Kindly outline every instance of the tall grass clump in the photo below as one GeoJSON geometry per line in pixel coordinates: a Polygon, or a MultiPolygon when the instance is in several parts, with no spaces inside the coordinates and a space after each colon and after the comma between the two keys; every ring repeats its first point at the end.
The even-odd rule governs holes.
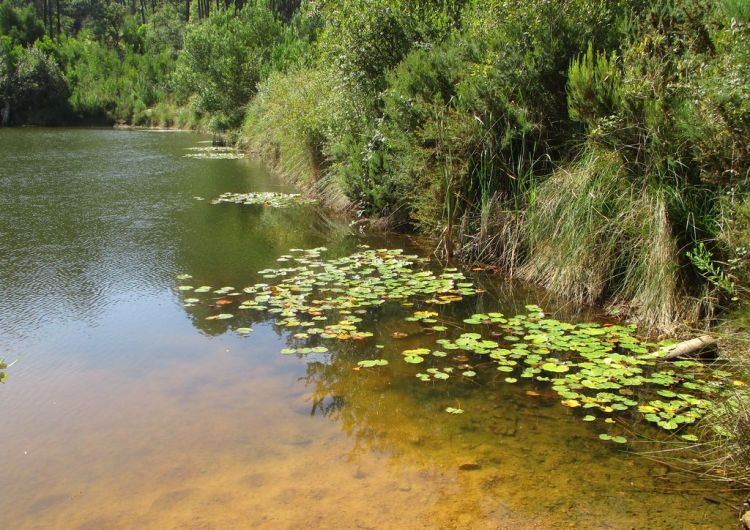
{"type": "Polygon", "coordinates": [[[521,275],[582,303],[604,303],[615,313],[630,314],[637,310],[643,322],[653,328],[669,328],[681,311],[676,271],[678,267],[677,249],[667,217],[664,200],[658,194],[630,183],[618,153],[594,151],[571,167],[559,170],[549,179],[540,185],[526,212],[525,236],[528,244],[528,256],[520,271],[521,275]]]}
{"type": "Polygon", "coordinates": [[[713,441],[702,447],[701,459],[707,464],[709,474],[715,479],[735,482],[745,487],[750,487],[750,391],[737,389],[733,392],[722,402],[718,404],[713,413],[704,419],[705,438],[713,441]]]}

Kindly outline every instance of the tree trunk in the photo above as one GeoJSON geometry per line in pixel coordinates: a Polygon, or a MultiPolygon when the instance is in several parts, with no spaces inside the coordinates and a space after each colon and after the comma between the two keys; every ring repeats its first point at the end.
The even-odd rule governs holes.
{"type": "Polygon", "coordinates": [[[3,126],[8,125],[10,121],[10,99],[5,99],[3,107],[1,112],[0,110],[0,125],[3,126]]]}
{"type": "Polygon", "coordinates": [[[44,14],[43,19],[47,29],[47,33],[52,37],[54,35],[53,33],[51,5],[51,0],[44,0],[44,14]]]}
{"type": "Polygon", "coordinates": [[[57,21],[57,35],[58,39],[60,38],[61,34],[61,21],[60,4],[60,0],[56,0],[57,21]]]}
{"type": "Polygon", "coordinates": [[[708,335],[703,335],[696,338],[681,342],[670,347],[662,358],[664,360],[672,360],[688,356],[696,355],[705,349],[716,345],[716,339],[708,335]]]}

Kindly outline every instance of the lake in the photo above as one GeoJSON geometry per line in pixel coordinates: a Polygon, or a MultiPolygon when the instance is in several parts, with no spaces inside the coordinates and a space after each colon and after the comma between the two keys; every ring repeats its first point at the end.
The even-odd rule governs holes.
{"type": "MultiPolygon", "coordinates": [[[[224,192],[293,192],[258,162],[246,159],[186,157],[211,138],[193,133],[92,129],[0,129],[0,355],[10,365],[0,389],[0,527],[5,528],[631,528],[728,528],[736,519],[730,495],[632,451],[650,451],[648,426],[627,446],[599,441],[601,426],[579,421],[580,413],[560,405],[560,398],[542,383],[505,383],[504,375],[469,359],[478,375],[423,383],[414,376],[420,369],[399,360],[401,349],[433,346],[435,337],[418,332],[418,323],[404,321],[409,309],[389,301],[367,320],[374,334],[366,340],[327,342],[327,352],[284,355],[281,350],[296,347],[294,333],[271,316],[245,318],[250,334],[237,333],[240,320],[206,320],[206,308],[189,304],[176,276],[189,273],[196,285],[242,287],[265,281],[259,271],[282,266],[277,260],[294,249],[327,248],[326,257],[346,256],[364,247],[398,249],[430,258],[434,246],[428,241],[364,230],[313,205],[285,208],[210,203],[224,192]],[[362,368],[356,363],[374,356],[390,360],[386,367],[362,368]],[[446,407],[464,410],[463,414],[446,414],[446,407]]],[[[470,280],[485,290],[449,307],[455,322],[478,312],[518,313],[535,303],[560,320],[579,321],[600,318],[540,291],[486,272],[466,271],[470,280]]]]}

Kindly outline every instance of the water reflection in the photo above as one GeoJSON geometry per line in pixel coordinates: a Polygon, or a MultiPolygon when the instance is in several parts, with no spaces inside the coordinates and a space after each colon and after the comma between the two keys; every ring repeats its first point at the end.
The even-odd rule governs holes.
{"type": "MultiPolygon", "coordinates": [[[[711,526],[726,518],[728,507],[715,504],[715,484],[691,482],[697,490],[690,495],[682,493],[687,477],[671,468],[643,460],[598,442],[593,429],[577,420],[570,411],[559,406],[559,398],[543,386],[536,387],[504,385],[491,376],[472,382],[453,380],[432,384],[417,383],[412,374],[392,363],[389,367],[357,371],[355,361],[362,356],[356,348],[337,345],[326,361],[308,361],[305,380],[309,393],[309,415],[322,414],[339,425],[354,442],[348,456],[350,461],[366,460],[373,451],[386,455],[390,465],[399,468],[415,468],[428,474],[430,482],[440,485],[454,481],[460,484],[463,521],[470,528],[494,523],[499,528],[511,527],[506,515],[525,528],[531,521],[544,522],[544,527],[574,526],[596,528],[652,527],[657,528],[711,526]],[[467,412],[457,416],[444,413],[446,405],[459,406],[467,412]],[[487,506],[499,508],[501,517],[487,515],[487,506]]],[[[458,499],[446,497],[434,504],[432,517],[437,521],[446,520],[452,510],[442,503],[455,503],[458,499]]]]}

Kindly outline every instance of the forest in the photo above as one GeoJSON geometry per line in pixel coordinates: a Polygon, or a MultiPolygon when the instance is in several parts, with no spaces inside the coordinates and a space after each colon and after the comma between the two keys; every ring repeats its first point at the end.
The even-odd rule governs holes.
{"type": "MultiPolygon", "coordinates": [[[[334,207],[346,209],[376,226],[432,236],[442,256],[496,266],[507,274],[542,285],[577,302],[601,306],[613,317],[633,320],[654,334],[687,334],[709,326],[731,337],[729,354],[739,366],[748,359],[744,340],[750,269],[750,2],[743,0],[318,0],[215,1],[4,0],[0,5],[0,111],[3,125],[121,125],[210,130],[268,161],[290,181],[334,207]]],[[[743,397],[728,405],[739,438],[750,432],[750,414],[738,415],[743,397]]],[[[750,448],[734,445],[750,467],[750,448]]]]}

